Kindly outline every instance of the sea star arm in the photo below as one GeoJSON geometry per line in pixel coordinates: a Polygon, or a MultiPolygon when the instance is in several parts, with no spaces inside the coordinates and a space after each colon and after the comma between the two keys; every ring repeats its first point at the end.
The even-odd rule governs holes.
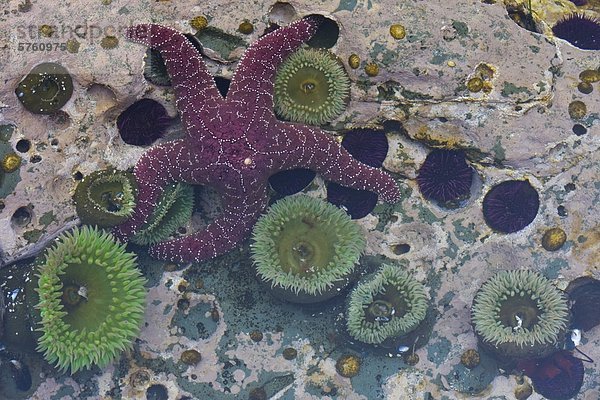
{"type": "Polygon", "coordinates": [[[159,51],[165,63],[176,94],[176,105],[182,116],[183,122],[187,129],[188,134],[194,134],[207,131],[204,119],[214,116],[218,107],[223,101],[213,78],[206,67],[199,53],[183,34],[171,28],[154,24],[141,24],[130,27],[126,30],[126,36],[129,40],[146,45],[159,51]]]}
{"type": "Polygon", "coordinates": [[[233,249],[246,238],[258,218],[266,206],[268,201],[267,190],[265,184],[255,189],[240,201],[239,194],[235,191],[224,191],[221,198],[224,209],[222,214],[205,228],[190,235],[162,242],[150,247],[149,254],[155,258],[167,260],[174,262],[197,262],[216,257],[233,249]]]}
{"type": "Polygon", "coordinates": [[[276,70],[283,60],[297,49],[306,41],[311,38],[324,18],[315,14],[303,18],[285,27],[280,28],[264,36],[252,44],[247,50],[239,63],[231,83],[227,98],[232,103],[238,104],[240,109],[253,111],[260,107],[267,109],[271,114],[273,107],[273,82],[276,70]]]}
{"type": "Polygon", "coordinates": [[[204,173],[202,167],[205,163],[199,155],[198,149],[193,147],[184,139],[180,139],[154,146],[144,153],[135,165],[134,174],[138,184],[137,203],[133,215],[124,223],[114,228],[113,232],[117,238],[125,240],[137,232],[146,221],[156,206],[157,202],[165,187],[172,183],[181,181],[196,184],[208,184],[208,177],[204,173]]]}
{"type": "MultiPolygon", "coordinates": [[[[317,128],[297,124],[277,123],[275,128],[284,136],[295,142],[292,147],[296,150],[289,153],[289,157],[284,161],[282,169],[307,168],[319,173],[323,178],[354,189],[367,190],[378,194],[384,202],[395,203],[400,199],[400,192],[396,181],[389,175],[380,169],[369,166],[358,161],[336,141],[334,137],[317,128]]],[[[285,145],[290,148],[290,142],[285,145]]]]}

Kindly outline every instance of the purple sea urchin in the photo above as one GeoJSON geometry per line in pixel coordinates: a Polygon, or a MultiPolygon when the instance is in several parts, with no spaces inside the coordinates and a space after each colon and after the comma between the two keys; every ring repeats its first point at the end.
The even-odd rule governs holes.
{"type": "Polygon", "coordinates": [[[327,201],[342,208],[350,215],[352,219],[359,219],[368,215],[376,206],[378,199],[377,194],[369,191],[355,189],[346,187],[333,182],[327,182],[327,201]]]}
{"type": "Polygon", "coordinates": [[[528,360],[518,363],[518,368],[525,372],[526,375],[530,377],[533,383],[535,391],[549,400],[568,400],[573,398],[580,390],[583,384],[584,372],[584,368],[582,360],[572,355],[570,351],[562,350],[540,359],[528,360]]]}
{"type": "Polygon", "coordinates": [[[565,291],[566,291],[572,304],[571,306],[572,320],[572,327],[586,331],[591,329],[600,324],[600,281],[591,277],[579,277],[570,282],[565,291]]]}
{"type": "Polygon", "coordinates": [[[427,199],[436,201],[442,204],[455,203],[468,197],[473,179],[473,169],[467,164],[465,155],[463,151],[443,149],[435,149],[428,154],[418,171],[417,182],[422,195],[427,199]]]}
{"type": "Polygon", "coordinates": [[[387,155],[389,147],[386,135],[383,130],[363,129],[353,129],[344,134],[342,141],[342,146],[355,158],[361,162],[370,166],[378,168],[382,167],[384,161],[387,155]]]}
{"type": "Polygon", "coordinates": [[[38,341],[38,351],[43,352],[47,361],[55,364],[62,370],[70,369],[72,373],[95,364],[104,367],[123,350],[129,347],[138,333],[144,314],[146,291],[144,287],[145,281],[137,267],[135,254],[125,252],[124,246],[116,243],[110,234],[102,233],[94,228],[84,227],[64,234],[52,248],[48,249],[42,266],[39,271],[38,291],[40,300],[37,306],[41,319],[39,330],[43,333],[38,341]]]}
{"type": "MultiPolygon", "coordinates": [[[[355,129],[346,133],[342,141],[342,146],[355,158],[359,161],[365,164],[373,167],[380,168],[387,155],[389,147],[386,135],[383,130],[362,129],[355,129]]],[[[354,219],[363,218],[373,210],[377,203],[378,197],[375,193],[367,191],[348,188],[332,182],[327,182],[327,200],[336,206],[344,208],[349,215],[354,219]]]]}
{"type": "Polygon", "coordinates": [[[138,146],[146,146],[152,144],[159,138],[163,136],[172,119],[168,114],[165,108],[157,101],[150,99],[141,99],[132,104],[119,115],[117,119],[117,126],[120,135],[125,143],[138,146]]]}
{"type": "Polygon", "coordinates": [[[482,345],[499,357],[513,360],[543,357],[557,350],[564,340],[569,324],[569,312],[567,297],[547,279],[537,272],[526,270],[500,271],[484,283],[475,295],[471,311],[471,317],[474,330],[482,345]]]}
{"type": "Polygon", "coordinates": [[[278,172],[269,178],[269,183],[272,189],[281,195],[286,196],[294,194],[299,192],[309,185],[312,182],[316,175],[314,171],[304,168],[299,168],[295,169],[278,172]]]}
{"type": "Polygon", "coordinates": [[[559,20],[552,28],[554,35],[569,42],[574,46],[586,50],[600,50],[600,20],[585,14],[573,13],[559,20]]]}
{"type": "Polygon", "coordinates": [[[505,233],[512,233],[521,230],[532,222],[536,217],[539,207],[539,196],[537,192],[527,180],[508,180],[500,183],[493,187],[485,196],[483,202],[483,213],[486,223],[494,230],[505,233]]]}

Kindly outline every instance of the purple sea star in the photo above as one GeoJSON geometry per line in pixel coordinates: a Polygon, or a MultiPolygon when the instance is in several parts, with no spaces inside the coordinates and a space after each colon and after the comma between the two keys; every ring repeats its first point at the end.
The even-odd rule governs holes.
{"type": "Polygon", "coordinates": [[[182,33],[167,27],[151,24],[136,25],[127,30],[127,38],[158,50],[164,60],[176,94],[176,104],[187,134],[185,138],[163,143],[147,150],[136,164],[134,172],[139,185],[137,206],[131,218],[113,231],[123,241],[136,232],[147,220],[164,188],[171,183],[180,181],[198,185],[211,185],[221,194],[223,213],[203,230],[190,235],[158,243],[149,249],[152,257],[179,262],[199,261],[215,257],[232,249],[246,238],[268,202],[268,178],[276,172],[297,168],[306,168],[316,171],[326,179],[349,187],[376,192],[386,202],[396,202],[400,195],[396,182],[388,175],[380,170],[358,162],[330,135],[316,127],[280,121],[273,114],[273,79],[277,68],[283,60],[313,35],[322,20],[320,16],[309,16],[264,36],[250,46],[240,61],[226,98],[220,95],[211,76],[197,51],[182,33]]]}

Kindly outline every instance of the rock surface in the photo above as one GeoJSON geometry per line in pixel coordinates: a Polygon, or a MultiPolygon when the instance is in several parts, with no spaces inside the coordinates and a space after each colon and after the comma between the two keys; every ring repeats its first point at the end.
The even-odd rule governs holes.
{"type": "MultiPolygon", "coordinates": [[[[128,382],[140,368],[148,371],[148,380],[119,393],[124,398],[135,398],[153,384],[164,384],[171,398],[203,394],[228,399],[260,387],[276,398],[336,398],[330,392],[347,399],[404,398],[466,398],[454,389],[463,386],[445,378],[458,364],[463,351],[476,346],[468,312],[478,286],[500,269],[535,268],[564,288],[569,280],[584,275],[599,277],[600,225],[598,172],[600,168],[600,84],[596,82],[590,95],[577,90],[580,71],[600,68],[600,51],[583,51],[551,36],[549,27],[562,15],[575,10],[575,5],[532,1],[540,34],[525,30],[509,17],[504,3],[491,1],[416,2],[339,0],[278,2],[206,1],[200,6],[191,1],[76,1],[67,6],[47,2],[10,0],[0,18],[0,124],[11,136],[0,135],[0,156],[12,149],[23,158],[17,179],[0,181],[0,266],[39,252],[51,239],[78,222],[71,198],[78,177],[109,166],[124,169],[132,167],[145,149],[122,143],[116,128],[116,116],[136,100],[145,96],[160,101],[175,117],[172,89],[151,85],[142,75],[145,48],[125,41],[120,32],[131,23],[154,21],[193,34],[189,21],[200,14],[207,17],[209,25],[251,44],[271,22],[284,23],[314,12],[334,19],[341,30],[333,51],[344,61],[353,84],[349,109],[328,127],[334,134],[353,127],[386,127],[391,147],[383,167],[397,175],[405,197],[395,207],[380,205],[372,214],[359,221],[367,233],[368,255],[408,261],[412,273],[430,288],[439,317],[429,344],[417,352],[421,361],[408,369],[400,359],[365,353],[363,370],[352,380],[335,374],[335,360],[344,346],[327,339],[332,321],[312,311],[273,301],[256,283],[240,284],[232,270],[253,281],[246,247],[225,257],[183,271],[163,272],[163,265],[141,257],[146,272],[152,274],[147,321],[134,352],[104,371],[92,370],[89,386],[79,377],[67,378],[49,370],[47,379],[29,395],[33,398],[101,398],[112,395],[117,382],[128,382]],[[423,199],[416,184],[416,171],[432,147],[464,148],[478,176],[469,201],[458,209],[447,210],[423,199]],[[486,225],[480,208],[484,194],[496,183],[509,179],[527,179],[540,194],[540,209],[534,221],[523,230],[509,235],[494,232],[486,225]],[[35,65],[49,60],[66,66],[74,80],[74,93],[59,116],[36,115],[26,111],[14,95],[15,86],[35,65]],[[193,313],[177,312],[178,285],[184,280],[202,279],[207,285],[186,295],[193,313]],[[560,227],[567,233],[567,242],[559,251],[549,252],[541,247],[542,234],[550,227],[560,227]],[[195,347],[203,356],[199,365],[183,366],[178,362],[181,351],[195,347]],[[587,105],[586,116],[574,120],[567,109],[575,99],[587,105]],[[59,43],[57,50],[18,50],[29,43],[59,43]],[[388,27],[401,23],[407,31],[405,39],[393,39],[388,27]],[[184,321],[190,317],[208,329],[190,338],[190,325],[184,321]],[[299,358],[290,362],[281,356],[283,347],[296,347],[299,358]],[[368,61],[379,64],[379,75],[370,78],[363,69],[368,61]],[[254,33],[245,36],[236,30],[245,19],[254,25],[254,33]],[[259,326],[266,338],[254,344],[247,334],[259,326]],[[346,61],[352,53],[361,57],[360,69],[349,69],[346,61]],[[480,77],[484,89],[470,92],[468,81],[480,77]],[[117,48],[103,48],[102,38],[117,37],[117,48]],[[211,326],[208,316],[214,306],[222,317],[211,326]],[[39,32],[47,24],[55,31],[50,39],[39,32]],[[587,127],[584,135],[573,133],[575,123],[587,127]],[[22,139],[31,142],[28,151],[18,151],[22,139]],[[3,184],[17,182],[7,194],[2,191],[3,184]]],[[[206,48],[208,69],[216,76],[231,77],[241,52],[206,48]]],[[[517,385],[513,377],[499,375],[484,391],[485,398],[511,398],[517,385]]],[[[596,360],[600,360],[600,327],[584,333],[582,350],[596,360]]],[[[596,364],[587,368],[582,393],[598,392],[600,379],[596,364]]],[[[162,140],[169,140],[181,133],[176,124],[162,140]]],[[[323,195],[322,183],[311,194],[323,195]]],[[[341,313],[341,301],[331,308],[341,313]]],[[[590,4],[583,11],[593,12],[590,4]]]]}

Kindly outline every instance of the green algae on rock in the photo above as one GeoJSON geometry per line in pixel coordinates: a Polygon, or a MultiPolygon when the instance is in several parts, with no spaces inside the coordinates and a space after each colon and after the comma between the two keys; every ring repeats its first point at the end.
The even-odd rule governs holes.
{"type": "Polygon", "coordinates": [[[251,252],[258,276],[269,285],[274,295],[288,301],[302,303],[312,303],[326,300],[340,294],[341,290],[348,285],[354,272],[356,264],[365,247],[365,240],[360,229],[343,210],[321,200],[302,195],[285,198],[274,204],[269,210],[255,225],[252,236],[251,252]]]}
{"type": "Polygon", "coordinates": [[[36,66],[18,83],[15,93],[18,99],[28,111],[37,114],[51,114],[57,111],[65,105],[71,97],[73,92],[73,83],[70,75],[66,68],[57,63],[47,62],[36,66]]]}

